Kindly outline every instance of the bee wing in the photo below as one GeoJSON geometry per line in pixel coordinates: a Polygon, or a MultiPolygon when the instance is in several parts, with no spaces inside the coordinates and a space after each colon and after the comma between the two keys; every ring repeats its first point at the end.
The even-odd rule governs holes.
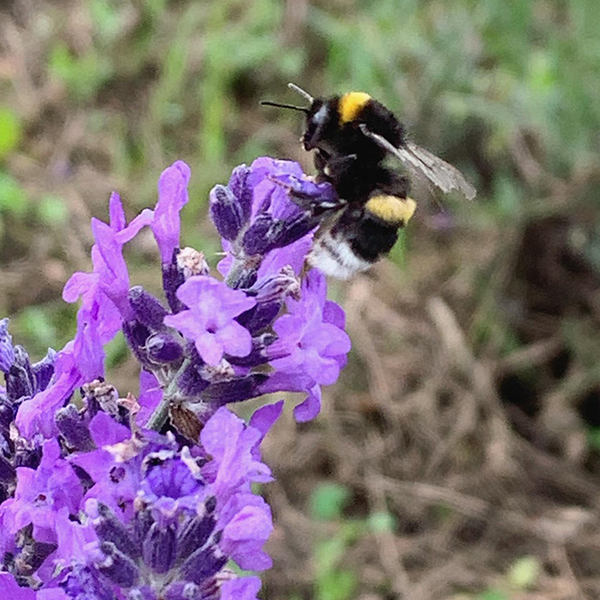
{"type": "Polygon", "coordinates": [[[472,200],[476,195],[476,189],[469,183],[465,179],[458,169],[421,147],[411,142],[407,142],[401,148],[396,148],[385,138],[368,130],[367,126],[361,125],[361,129],[364,134],[372,139],[383,148],[398,158],[408,169],[419,177],[424,177],[431,182],[445,193],[456,190],[462,193],[468,200],[472,200]]]}

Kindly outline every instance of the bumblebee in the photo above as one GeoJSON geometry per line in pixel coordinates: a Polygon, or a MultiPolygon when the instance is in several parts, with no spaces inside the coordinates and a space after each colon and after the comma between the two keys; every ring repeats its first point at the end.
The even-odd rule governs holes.
{"type": "MultiPolygon", "coordinates": [[[[308,107],[265,101],[261,104],[300,111],[305,114],[306,123],[301,142],[306,151],[314,150],[318,181],[328,181],[334,186],[341,201],[336,208],[321,207],[322,220],[307,262],[329,275],[346,279],[358,271],[365,271],[382,255],[388,253],[397,240],[399,229],[405,226],[414,213],[417,203],[408,197],[410,181],[385,165],[384,161],[389,154],[398,158],[412,175],[430,182],[446,193],[456,190],[471,200],[476,192],[456,168],[408,140],[404,126],[390,110],[364,92],[352,92],[326,99],[315,98],[294,84],[289,84],[290,88],[302,95],[309,103],[308,107]]],[[[312,206],[310,210],[319,211],[319,207],[312,206]]]]}

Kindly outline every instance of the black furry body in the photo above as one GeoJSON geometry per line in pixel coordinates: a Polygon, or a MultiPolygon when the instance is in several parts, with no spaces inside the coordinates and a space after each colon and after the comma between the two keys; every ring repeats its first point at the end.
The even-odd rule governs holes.
{"type": "Polygon", "coordinates": [[[383,138],[396,149],[406,144],[405,129],[391,111],[365,93],[355,92],[326,99],[313,98],[295,86],[291,86],[311,101],[311,105],[305,108],[266,102],[271,105],[300,110],[306,114],[306,125],[301,142],[306,151],[315,151],[314,161],[317,172],[317,180],[332,183],[341,202],[336,208],[312,206],[313,214],[320,215],[321,221],[308,262],[329,275],[347,279],[355,273],[366,270],[383,255],[390,251],[398,238],[399,229],[407,223],[416,208],[414,201],[408,198],[410,181],[384,165],[388,152],[381,144],[365,133],[365,129],[383,138]]]}

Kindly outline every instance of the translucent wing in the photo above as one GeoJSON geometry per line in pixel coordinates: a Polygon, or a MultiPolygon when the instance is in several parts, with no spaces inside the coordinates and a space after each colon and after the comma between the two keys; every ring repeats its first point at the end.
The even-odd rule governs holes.
{"type": "Polygon", "coordinates": [[[457,190],[470,201],[476,196],[476,189],[469,183],[465,179],[458,169],[421,147],[411,142],[407,142],[400,148],[395,147],[385,138],[368,130],[365,125],[361,125],[361,131],[390,153],[397,157],[408,169],[419,177],[424,177],[445,193],[457,190]]]}

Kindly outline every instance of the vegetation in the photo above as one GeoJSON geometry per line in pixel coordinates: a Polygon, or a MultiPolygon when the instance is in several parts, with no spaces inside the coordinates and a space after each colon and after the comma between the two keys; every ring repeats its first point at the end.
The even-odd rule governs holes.
{"type": "MultiPolygon", "coordinates": [[[[12,0],[0,6],[0,315],[14,315],[13,336],[43,354],[50,340],[70,338],[73,309],[59,299],[70,272],[87,268],[90,216],[103,217],[109,191],[120,191],[131,214],[154,202],[156,176],[176,158],[192,165],[192,192],[184,238],[215,264],[219,247],[205,220],[208,189],[227,179],[233,166],[264,154],[299,160],[309,170],[312,162],[299,146],[299,116],[258,106],[261,99],[296,100],[285,84],[292,80],[316,95],[364,89],[393,109],[407,124],[414,140],[460,168],[479,190],[477,201],[468,204],[448,199],[443,210],[425,190],[415,190],[420,210],[390,258],[366,276],[334,289],[347,311],[354,348],[349,370],[325,402],[327,408],[316,423],[294,429],[291,419],[277,426],[267,459],[279,479],[267,493],[280,523],[270,549],[276,564],[268,577],[266,597],[323,600],[380,599],[527,600],[600,596],[598,541],[600,533],[600,161],[600,97],[596,89],[600,64],[600,4],[595,0],[454,0],[251,0],[88,0],[12,0]]],[[[138,281],[151,289],[156,256],[141,242],[134,249],[138,281]]],[[[115,384],[132,377],[120,342],[111,352],[115,384]]]]}

